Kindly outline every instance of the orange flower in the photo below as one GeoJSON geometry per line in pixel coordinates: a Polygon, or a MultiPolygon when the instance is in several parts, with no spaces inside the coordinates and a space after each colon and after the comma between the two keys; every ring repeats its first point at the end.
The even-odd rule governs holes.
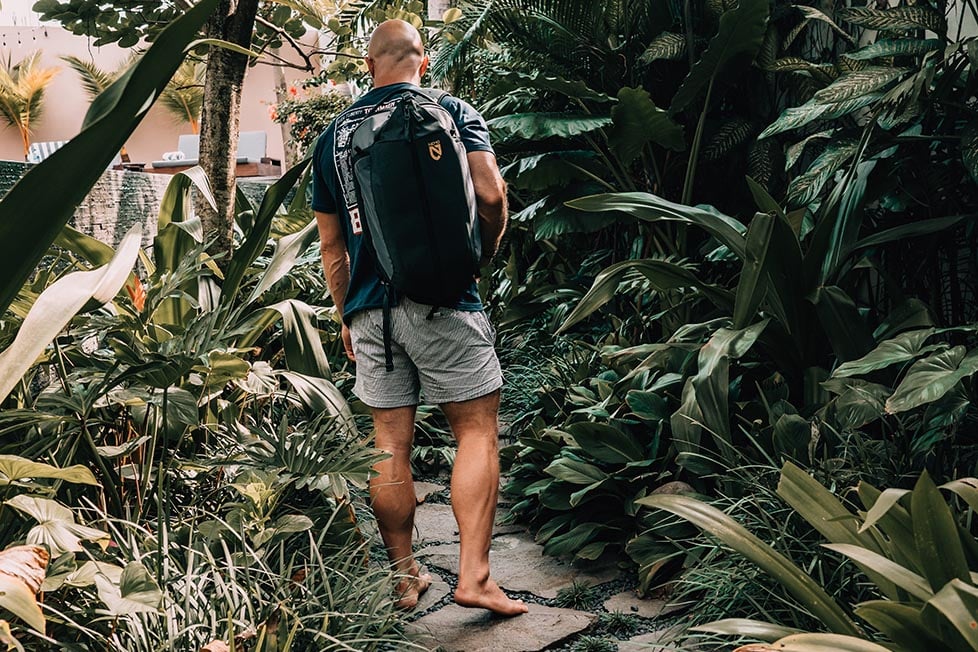
{"type": "Polygon", "coordinates": [[[288,124],[293,125],[297,123],[298,121],[298,117],[295,113],[291,113],[288,117],[287,120],[288,124]]]}
{"type": "Polygon", "coordinates": [[[138,277],[133,276],[132,284],[126,284],[125,288],[137,312],[142,312],[144,308],[147,295],[145,288],[138,277]]]}
{"type": "Polygon", "coordinates": [[[269,118],[273,121],[278,121],[277,105],[273,104],[269,106],[268,114],[269,112],[269,118]]]}
{"type": "Polygon", "coordinates": [[[289,86],[288,91],[289,95],[293,97],[298,97],[299,92],[296,86],[289,86]]]}

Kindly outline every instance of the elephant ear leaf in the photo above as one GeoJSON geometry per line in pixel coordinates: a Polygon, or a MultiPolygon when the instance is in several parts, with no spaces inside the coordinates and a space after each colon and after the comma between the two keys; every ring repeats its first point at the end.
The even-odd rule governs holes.
{"type": "Polygon", "coordinates": [[[700,59],[692,68],[673,98],[669,113],[674,115],[682,111],[692,103],[703,89],[712,84],[718,75],[730,60],[740,55],[751,58],[755,56],[761,46],[766,29],[769,12],[769,4],[767,0],[741,0],[737,7],[724,13],[720,18],[718,31],[711,41],[700,59]]]}
{"type": "Polygon", "coordinates": [[[611,111],[613,123],[609,135],[609,144],[617,156],[626,164],[630,163],[639,156],[644,146],[652,142],[677,152],[685,149],[682,127],[672,120],[666,111],[659,108],[654,104],[648,92],[641,88],[633,88],[625,87],[620,90],[618,96],[619,103],[611,111]]]}

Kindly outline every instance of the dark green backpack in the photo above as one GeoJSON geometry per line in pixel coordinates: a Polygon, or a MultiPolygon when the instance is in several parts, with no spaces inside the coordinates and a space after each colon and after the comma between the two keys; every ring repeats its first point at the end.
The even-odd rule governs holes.
{"type": "Polygon", "coordinates": [[[351,147],[355,189],[369,248],[377,264],[377,271],[387,290],[385,302],[385,342],[390,370],[389,333],[390,306],[396,294],[432,307],[431,316],[437,307],[453,307],[470,286],[478,272],[481,244],[476,200],[465,149],[453,117],[440,103],[448,93],[429,89],[400,89],[380,102],[352,133],[351,147]]]}

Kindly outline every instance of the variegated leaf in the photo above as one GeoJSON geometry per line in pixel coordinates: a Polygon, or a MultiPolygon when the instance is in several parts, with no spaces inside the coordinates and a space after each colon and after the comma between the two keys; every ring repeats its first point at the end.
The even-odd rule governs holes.
{"type": "Polygon", "coordinates": [[[857,141],[850,139],[846,139],[830,146],[820,155],[816,159],[804,174],[796,178],[789,184],[788,191],[789,207],[796,208],[806,206],[817,197],[825,185],[840,168],[847,163],[856,152],[858,148],[857,141]]]}
{"type": "Polygon", "coordinates": [[[821,21],[827,24],[838,34],[850,43],[854,42],[853,37],[840,27],[827,15],[815,7],[803,5],[794,5],[794,8],[798,10],[808,19],[821,21]]]}
{"type": "Polygon", "coordinates": [[[639,63],[647,65],[657,60],[678,60],[686,55],[686,40],[685,36],[679,34],[668,32],[663,32],[653,39],[639,59],[639,63]]]}
{"type": "Polygon", "coordinates": [[[748,151],[748,175],[768,191],[774,175],[774,162],[777,154],[775,143],[770,140],[755,140],[751,145],[748,151]]]}
{"type": "Polygon", "coordinates": [[[833,129],[812,134],[787,148],[786,152],[785,171],[794,166],[804,151],[805,148],[811,141],[820,139],[829,138],[836,131],[833,129]]]}
{"type": "Polygon", "coordinates": [[[730,151],[747,140],[751,134],[753,128],[750,122],[741,118],[734,118],[723,123],[707,144],[703,152],[704,159],[710,161],[718,160],[730,151]]]}
{"type": "Polygon", "coordinates": [[[778,51],[778,33],[776,25],[769,24],[757,56],[756,61],[757,65],[763,69],[765,69],[775,61],[778,51]]]}
{"type": "Polygon", "coordinates": [[[868,106],[878,101],[883,97],[883,93],[872,93],[849,100],[829,105],[826,111],[820,118],[827,120],[838,118],[868,106]]]}
{"type": "Polygon", "coordinates": [[[806,18],[796,25],[787,33],[782,42],[781,46],[782,50],[787,50],[810,23],[810,19],[806,18]]]}
{"type": "Polygon", "coordinates": [[[908,69],[888,67],[872,67],[861,71],[849,73],[841,77],[827,87],[817,92],[814,99],[821,103],[837,103],[866,95],[882,89],[907,74],[908,69]]]}
{"type": "Polygon", "coordinates": [[[841,18],[847,22],[867,28],[883,31],[898,31],[924,28],[943,36],[946,32],[946,24],[942,15],[926,6],[916,5],[884,9],[879,9],[868,7],[856,7],[844,9],[840,12],[841,18]]]}
{"type": "Polygon", "coordinates": [[[939,39],[883,39],[853,52],[844,54],[847,58],[855,60],[869,60],[882,57],[901,56],[915,56],[939,49],[943,46],[943,41],[939,39]]]}
{"type": "Polygon", "coordinates": [[[962,131],[961,150],[962,159],[965,167],[975,182],[978,183],[978,121],[974,121],[962,131]]]}
{"type": "Polygon", "coordinates": [[[828,105],[819,104],[811,100],[800,107],[790,107],[783,112],[775,122],[770,125],[759,135],[758,139],[763,139],[775,134],[790,130],[799,128],[817,119],[825,113],[828,109],[828,105]]]}
{"type": "Polygon", "coordinates": [[[773,72],[787,72],[802,71],[810,73],[814,77],[824,83],[830,83],[833,79],[834,66],[830,64],[815,64],[800,57],[792,56],[777,59],[769,64],[764,66],[764,69],[773,72]]]}
{"type": "Polygon", "coordinates": [[[864,70],[872,66],[871,62],[853,59],[842,56],[836,59],[835,63],[835,67],[839,76],[853,72],[864,70]]]}

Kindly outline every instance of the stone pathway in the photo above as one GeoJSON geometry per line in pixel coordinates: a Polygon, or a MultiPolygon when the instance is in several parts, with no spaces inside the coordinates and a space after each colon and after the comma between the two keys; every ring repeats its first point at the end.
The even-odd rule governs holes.
{"type": "Polygon", "coordinates": [[[432,651],[455,652],[532,652],[546,650],[601,650],[616,649],[631,652],[656,652],[679,649],[668,646],[676,627],[667,628],[666,616],[675,611],[663,600],[639,599],[615,569],[582,569],[544,555],[529,533],[517,526],[496,526],[490,555],[494,578],[507,592],[529,602],[530,612],[517,618],[498,618],[483,610],[461,608],[452,602],[452,592],[457,579],[459,555],[457,527],[447,499],[447,487],[429,483],[416,483],[419,504],[416,516],[416,555],[433,576],[434,581],[415,611],[416,616],[408,628],[411,638],[432,651]],[[642,631],[640,635],[615,635],[608,632],[614,627],[612,614],[618,614],[633,631],[642,631]],[[562,590],[583,592],[599,598],[573,608],[562,590]]]}

